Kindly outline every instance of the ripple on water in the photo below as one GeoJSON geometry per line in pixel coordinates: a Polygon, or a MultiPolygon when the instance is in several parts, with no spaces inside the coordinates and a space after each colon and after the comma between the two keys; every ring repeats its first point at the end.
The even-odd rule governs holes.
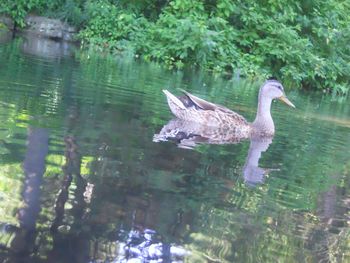
{"type": "MultiPolygon", "coordinates": [[[[118,59],[109,59],[92,54],[73,57],[59,53],[44,52],[41,56],[35,53],[33,41],[25,52],[20,45],[0,46],[0,55],[6,67],[0,66],[0,178],[0,197],[7,201],[0,204],[0,222],[12,222],[20,229],[21,225],[14,213],[23,207],[22,192],[25,183],[22,165],[28,147],[27,140],[32,127],[47,128],[50,137],[46,168],[41,187],[41,211],[36,223],[39,241],[34,241],[39,246],[33,253],[42,253],[37,257],[44,258],[52,252],[50,246],[40,247],[48,240],[54,240],[55,251],[68,257],[61,261],[70,262],[73,256],[59,240],[66,244],[82,244],[93,249],[93,254],[112,259],[119,250],[109,251],[106,247],[124,246],[120,251],[142,252],[147,247],[158,253],[159,244],[190,251],[192,255],[186,255],[189,262],[290,262],[319,261],[329,255],[350,255],[347,247],[349,202],[348,184],[349,134],[347,105],[339,105],[335,102],[320,103],[321,97],[315,94],[311,100],[296,90],[292,95],[298,107],[295,111],[279,103],[274,104],[272,113],[276,126],[276,135],[266,151],[262,152],[258,166],[266,172],[266,178],[249,183],[244,176],[244,169],[250,146],[249,140],[233,145],[201,145],[193,150],[178,148],[176,140],[169,142],[153,142],[152,138],[172,117],[161,89],[172,89],[177,94],[182,93],[176,88],[183,88],[199,96],[224,105],[239,112],[252,121],[256,109],[257,89],[251,84],[239,84],[210,76],[200,76],[196,73],[173,73],[151,65],[118,59]],[[153,244],[147,243],[147,228],[158,235],[153,244]],[[64,229],[70,233],[52,231],[53,219],[62,221],[57,231],[64,229]],[[71,166],[80,168],[69,184],[69,170],[71,166]],[[126,246],[128,238],[132,239],[133,232],[138,239],[126,246]],[[66,190],[67,200],[60,198],[66,190]]],[[[0,230],[0,241],[4,235],[0,230]]]]}

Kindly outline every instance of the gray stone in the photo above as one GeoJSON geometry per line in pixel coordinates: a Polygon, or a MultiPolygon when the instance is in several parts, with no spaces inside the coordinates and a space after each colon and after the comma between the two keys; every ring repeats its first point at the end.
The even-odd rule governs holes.
{"type": "Polygon", "coordinates": [[[73,27],[57,19],[52,19],[44,17],[30,15],[25,18],[25,28],[19,31],[26,33],[30,33],[49,38],[53,39],[57,39],[69,41],[74,41],[76,36],[77,30],[73,27]]]}

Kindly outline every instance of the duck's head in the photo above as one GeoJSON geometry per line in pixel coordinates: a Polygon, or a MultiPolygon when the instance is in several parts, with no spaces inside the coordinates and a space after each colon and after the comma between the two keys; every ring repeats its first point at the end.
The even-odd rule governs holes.
{"type": "Polygon", "coordinates": [[[282,84],[276,80],[269,80],[264,83],[260,90],[260,95],[266,97],[270,98],[271,100],[276,99],[278,99],[282,101],[288,105],[294,108],[295,108],[294,104],[287,98],[284,92],[284,89],[282,84]]]}

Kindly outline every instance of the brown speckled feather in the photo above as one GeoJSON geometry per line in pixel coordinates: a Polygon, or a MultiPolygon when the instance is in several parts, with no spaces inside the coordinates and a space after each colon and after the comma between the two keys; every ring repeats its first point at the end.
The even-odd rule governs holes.
{"type": "Polygon", "coordinates": [[[191,121],[203,124],[209,126],[232,127],[236,127],[248,135],[250,128],[249,124],[244,117],[233,111],[223,106],[212,103],[199,98],[189,93],[184,91],[185,96],[181,97],[176,97],[166,90],[162,91],[166,94],[169,106],[172,112],[175,116],[179,118],[187,121],[191,121]]]}
{"type": "Polygon", "coordinates": [[[163,127],[159,133],[154,135],[153,141],[157,142],[162,141],[174,141],[178,143],[179,147],[186,148],[193,148],[197,145],[202,144],[231,144],[238,143],[245,139],[247,139],[246,136],[242,136],[241,131],[232,127],[220,127],[206,126],[199,123],[187,121],[177,118],[171,120],[165,125],[163,127]]]}

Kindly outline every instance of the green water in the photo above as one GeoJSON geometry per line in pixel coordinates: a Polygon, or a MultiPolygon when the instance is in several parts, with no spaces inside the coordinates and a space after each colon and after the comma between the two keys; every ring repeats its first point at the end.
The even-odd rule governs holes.
{"type": "Polygon", "coordinates": [[[244,141],[233,144],[213,144],[201,143],[194,147],[181,147],[181,140],[159,141],[153,139],[172,118],[161,89],[166,88],[178,94],[177,88],[183,88],[201,97],[234,109],[251,121],[254,118],[259,84],[236,79],[225,79],[196,72],[169,72],[156,65],[141,63],[128,58],[117,58],[81,51],[73,46],[41,39],[0,37],[0,258],[4,262],[350,262],[350,256],[350,135],[350,100],[322,94],[307,93],[286,89],[286,93],[297,109],[292,109],[278,102],[274,103],[272,113],[276,127],[276,135],[271,142],[244,141]]]}

